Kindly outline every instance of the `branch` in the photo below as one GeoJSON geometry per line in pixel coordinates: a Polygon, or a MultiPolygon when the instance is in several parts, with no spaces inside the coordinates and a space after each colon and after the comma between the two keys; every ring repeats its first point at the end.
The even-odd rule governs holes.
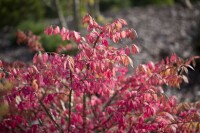
{"type": "Polygon", "coordinates": [[[72,95],[72,89],[70,89],[69,100],[69,105],[68,103],[69,111],[68,118],[69,116],[68,121],[68,133],[70,132],[71,120],[71,109],[72,95]]]}
{"type": "Polygon", "coordinates": [[[105,108],[109,106],[112,102],[114,99],[118,94],[121,89],[119,90],[117,90],[109,100],[104,106],[102,110],[103,113],[105,109],[105,108]]]}
{"type": "Polygon", "coordinates": [[[126,82],[125,86],[120,89],[116,91],[106,104],[104,106],[102,110],[102,113],[105,109],[105,108],[109,106],[118,94],[118,93],[126,87],[127,83],[126,82]]]}
{"type": "MultiPolygon", "coordinates": [[[[69,101],[68,105],[69,109],[69,111],[68,118],[69,116],[68,121],[68,133],[70,133],[71,119],[71,109],[72,95],[72,90],[70,87],[69,101]]],[[[72,87],[72,72],[70,69],[70,83],[72,87]]]]}
{"type": "Polygon", "coordinates": [[[103,32],[100,32],[99,36],[97,36],[96,40],[95,40],[93,48],[95,48],[98,41],[102,33],[103,35],[103,32]]]}
{"type": "Polygon", "coordinates": [[[98,129],[98,128],[102,126],[110,120],[113,116],[113,114],[112,114],[107,118],[109,119],[107,119],[102,123],[97,126],[95,126],[92,130],[98,129]]]}
{"type": "Polygon", "coordinates": [[[41,100],[39,100],[39,102],[47,115],[50,119],[56,126],[60,131],[60,133],[64,133],[64,132],[59,125],[53,118],[51,114],[50,114],[48,110],[41,100]]]}
{"type": "Polygon", "coordinates": [[[86,125],[86,93],[84,91],[83,98],[83,133],[85,133],[86,125]]]}

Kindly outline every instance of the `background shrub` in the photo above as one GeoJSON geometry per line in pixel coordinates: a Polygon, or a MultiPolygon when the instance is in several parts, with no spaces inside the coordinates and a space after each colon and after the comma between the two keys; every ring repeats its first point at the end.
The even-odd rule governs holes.
{"type": "Polygon", "coordinates": [[[139,6],[154,5],[170,5],[174,4],[175,1],[173,0],[128,0],[124,1],[120,0],[100,0],[100,7],[101,11],[110,10],[111,8],[111,10],[115,9],[114,10],[134,6],[139,6]]]}
{"type": "Polygon", "coordinates": [[[128,7],[131,5],[131,1],[130,0],[126,0],[126,2],[121,0],[100,0],[100,10],[103,11],[108,10],[112,9],[110,10],[115,10],[123,8],[128,7]]]}
{"type": "Polygon", "coordinates": [[[2,28],[5,26],[15,26],[21,22],[27,19],[38,20],[42,18],[43,18],[44,12],[45,12],[43,2],[42,4],[41,0],[1,0],[0,3],[0,15],[2,19],[1,19],[0,23],[0,27],[2,28]]]}
{"type": "Polygon", "coordinates": [[[55,51],[58,46],[61,45],[66,45],[67,43],[63,41],[62,40],[60,36],[58,36],[50,37],[43,34],[43,32],[45,28],[48,24],[47,22],[41,21],[34,22],[30,20],[29,20],[22,22],[17,26],[19,30],[26,31],[24,32],[28,31],[32,31],[33,33],[34,34],[40,36],[40,41],[43,46],[45,50],[46,51],[51,52],[55,51]]]}
{"type": "Polygon", "coordinates": [[[152,4],[157,5],[161,5],[165,4],[170,5],[174,4],[174,0],[138,0],[140,1],[136,0],[131,0],[132,5],[135,6],[143,6],[152,4]]]}
{"type": "Polygon", "coordinates": [[[60,45],[66,45],[67,44],[65,40],[65,42],[63,41],[62,40],[60,36],[56,36],[52,37],[51,36],[47,36],[43,34],[44,35],[39,36],[41,37],[41,42],[45,50],[46,51],[51,52],[56,51],[57,47],[60,45]]]}
{"type": "Polygon", "coordinates": [[[31,31],[35,34],[39,35],[43,34],[43,29],[44,31],[45,26],[49,25],[48,24],[42,21],[39,21],[35,22],[31,20],[27,20],[22,22],[17,26],[17,30],[18,29],[25,31],[30,30],[31,31]]]}

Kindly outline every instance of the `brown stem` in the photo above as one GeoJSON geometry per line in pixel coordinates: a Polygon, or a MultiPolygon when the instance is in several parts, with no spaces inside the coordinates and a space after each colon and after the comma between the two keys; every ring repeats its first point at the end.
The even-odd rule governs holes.
{"type": "MultiPolygon", "coordinates": [[[[68,118],[69,116],[68,121],[68,133],[70,133],[71,119],[71,109],[72,95],[72,90],[70,87],[69,101],[68,108],[69,106],[69,111],[68,118]]],[[[70,83],[72,87],[72,71],[70,69],[70,81],[71,83],[70,83]]]]}
{"type": "Polygon", "coordinates": [[[125,86],[120,89],[116,91],[106,104],[104,106],[102,110],[102,112],[109,106],[118,94],[119,92],[125,88],[126,88],[127,83],[126,85],[125,83],[125,86]]]}
{"type": "Polygon", "coordinates": [[[97,118],[97,115],[93,106],[91,106],[91,109],[95,118],[97,118]]]}
{"type": "Polygon", "coordinates": [[[47,115],[50,119],[56,126],[60,131],[60,133],[63,133],[63,131],[57,122],[53,119],[52,115],[51,115],[46,107],[40,99],[39,102],[47,115]]]}
{"type": "Polygon", "coordinates": [[[71,108],[72,94],[72,89],[70,89],[69,100],[69,106],[68,104],[69,108],[69,111],[68,118],[69,116],[68,121],[68,133],[70,132],[71,120],[71,108]]]}
{"type": "Polygon", "coordinates": [[[94,43],[93,48],[95,48],[98,41],[102,33],[103,35],[103,32],[102,32],[100,32],[99,37],[98,35],[94,43]]]}
{"type": "Polygon", "coordinates": [[[110,119],[114,116],[113,115],[112,113],[108,118],[107,120],[106,120],[102,123],[97,126],[94,127],[93,130],[97,129],[105,124],[110,120],[112,120],[110,119]]]}
{"type": "Polygon", "coordinates": [[[105,109],[105,108],[109,106],[118,94],[120,90],[119,90],[114,93],[114,94],[104,106],[102,110],[102,113],[105,109]]]}
{"type": "Polygon", "coordinates": [[[85,133],[86,125],[86,93],[84,91],[83,98],[83,133],[85,133]]]}

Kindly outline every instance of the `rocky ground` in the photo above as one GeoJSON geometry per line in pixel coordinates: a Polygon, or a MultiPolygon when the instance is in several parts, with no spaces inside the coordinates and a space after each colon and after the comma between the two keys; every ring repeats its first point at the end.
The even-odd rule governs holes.
{"type": "Polygon", "coordinates": [[[134,41],[142,48],[142,56],[138,55],[143,59],[147,60],[151,59],[155,60],[163,58],[172,53],[175,53],[183,57],[188,57],[192,55],[196,55],[197,54],[195,50],[195,44],[193,44],[193,38],[196,36],[197,32],[200,28],[200,3],[194,6],[192,10],[179,5],[171,6],[163,6],[159,7],[155,6],[142,7],[144,8],[139,7],[131,9],[125,9],[114,14],[111,12],[106,13],[105,16],[110,17],[120,18],[124,18],[128,22],[129,26],[134,28],[137,32],[139,38],[134,41]]]}
{"type": "MultiPolygon", "coordinates": [[[[117,12],[107,12],[102,14],[106,17],[113,18],[122,18],[128,21],[129,27],[133,28],[137,31],[138,37],[134,42],[127,41],[123,42],[120,46],[127,45],[134,43],[138,44],[141,49],[141,53],[133,58],[135,65],[139,63],[144,63],[148,61],[152,60],[156,62],[164,58],[172,53],[175,53],[180,56],[185,58],[189,57],[193,55],[200,55],[200,51],[198,49],[200,45],[200,42],[196,42],[193,38],[198,38],[198,32],[200,32],[200,3],[198,3],[193,6],[192,10],[179,5],[171,6],[162,6],[160,7],[156,6],[138,7],[131,9],[124,9],[117,12]]],[[[178,90],[179,94],[175,89],[167,92],[177,95],[181,100],[188,101],[194,101],[199,100],[200,96],[200,66],[198,65],[195,72],[191,72],[189,76],[190,84],[188,85],[184,85],[181,90],[178,90]]],[[[3,34],[1,32],[0,37],[0,59],[2,59],[10,62],[16,60],[30,61],[32,57],[33,53],[32,53],[24,47],[11,47],[8,41],[5,39],[3,34]]]]}

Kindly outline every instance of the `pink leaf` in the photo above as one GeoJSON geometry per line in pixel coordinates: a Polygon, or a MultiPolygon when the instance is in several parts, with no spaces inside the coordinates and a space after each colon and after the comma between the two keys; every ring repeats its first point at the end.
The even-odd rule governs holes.
{"type": "Polygon", "coordinates": [[[118,31],[119,30],[122,28],[122,24],[118,21],[117,22],[116,20],[115,25],[118,31]]]}
{"type": "Polygon", "coordinates": [[[126,32],[125,31],[121,31],[120,35],[122,39],[126,37],[126,32]]]}
{"type": "Polygon", "coordinates": [[[44,33],[48,35],[52,35],[53,31],[53,27],[51,26],[49,27],[47,27],[44,32],[44,33]]]}
{"type": "Polygon", "coordinates": [[[172,54],[170,58],[170,62],[176,62],[177,58],[178,57],[174,54],[172,54]]]}
{"type": "Polygon", "coordinates": [[[47,62],[48,58],[48,54],[46,53],[45,52],[42,56],[44,62],[47,62]]]}
{"type": "Polygon", "coordinates": [[[53,34],[54,32],[54,36],[55,35],[60,33],[60,29],[57,25],[56,28],[55,27],[53,34]]]}
{"type": "Polygon", "coordinates": [[[80,33],[74,31],[73,33],[74,35],[74,39],[76,42],[80,42],[81,38],[80,33]]]}
{"type": "Polygon", "coordinates": [[[117,37],[115,33],[112,37],[113,42],[116,43],[117,43],[119,39],[117,37]]]}
{"type": "Polygon", "coordinates": [[[63,36],[66,32],[67,31],[65,27],[62,27],[61,32],[60,30],[60,35],[63,36]]]}
{"type": "Polygon", "coordinates": [[[62,40],[70,40],[70,32],[66,32],[65,35],[62,36],[62,40]]]}

